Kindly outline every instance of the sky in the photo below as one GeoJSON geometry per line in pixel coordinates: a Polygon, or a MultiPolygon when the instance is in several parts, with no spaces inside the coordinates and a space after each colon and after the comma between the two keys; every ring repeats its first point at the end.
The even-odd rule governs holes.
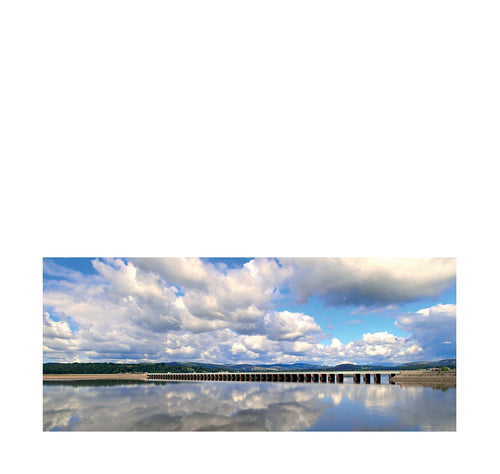
{"type": "Polygon", "coordinates": [[[396,364],[414,361],[456,358],[456,263],[454,258],[247,258],[45,258],[43,262],[43,362],[194,362],[236,364],[308,363],[326,365],[345,363],[368,364],[396,364]]]}

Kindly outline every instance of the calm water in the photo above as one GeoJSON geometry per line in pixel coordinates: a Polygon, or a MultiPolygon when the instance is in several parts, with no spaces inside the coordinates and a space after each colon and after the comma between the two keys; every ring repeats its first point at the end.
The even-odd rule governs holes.
{"type": "Polygon", "coordinates": [[[454,431],[456,427],[456,388],[436,389],[427,387],[390,385],[386,383],[378,385],[278,383],[224,382],[115,382],[43,382],[43,430],[48,431],[195,431],[201,430],[218,431],[222,430],[251,431],[363,431],[378,430],[406,431],[423,430],[454,431]]]}

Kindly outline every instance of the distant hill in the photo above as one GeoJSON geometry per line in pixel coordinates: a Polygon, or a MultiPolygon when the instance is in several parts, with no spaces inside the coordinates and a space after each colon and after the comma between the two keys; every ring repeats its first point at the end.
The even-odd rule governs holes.
{"type": "Polygon", "coordinates": [[[437,367],[441,367],[456,368],[456,358],[451,359],[445,359],[437,361],[431,361],[411,362],[400,365],[401,370],[410,370],[423,369],[437,367]]]}
{"type": "Polygon", "coordinates": [[[456,358],[451,359],[446,359],[435,361],[427,361],[409,362],[398,365],[366,365],[346,364],[342,364],[335,366],[334,370],[378,370],[412,370],[443,367],[456,368],[456,358]]]}
{"type": "Polygon", "coordinates": [[[341,364],[334,366],[315,365],[306,363],[282,364],[210,364],[190,362],[184,363],[179,362],[123,364],[119,363],[43,363],[43,374],[102,374],[155,372],[160,373],[172,372],[176,373],[183,372],[219,372],[224,371],[237,372],[268,371],[272,372],[289,371],[316,371],[339,370],[349,371],[364,370],[411,370],[441,367],[456,368],[456,358],[436,361],[426,361],[410,362],[394,366],[345,364],[341,364]]]}

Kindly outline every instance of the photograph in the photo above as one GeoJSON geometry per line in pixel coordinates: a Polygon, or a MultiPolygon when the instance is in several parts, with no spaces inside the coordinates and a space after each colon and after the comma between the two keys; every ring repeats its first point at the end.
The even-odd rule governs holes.
{"type": "Polygon", "coordinates": [[[500,3],[490,0],[376,0],[180,0],[21,0],[0,2],[0,191],[2,234],[2,418],[5,436],[2,470],[59,474],[167,472],[205,474],[304,474],[317,466],[323,470],[378,474],[401,469],[407,474],[490,471],[496,465],[499,381],[494,372],[498,330],[499,243],[500,73],[500,3]]]}
{"type": "Polygon", "coordinates": [[[43,258],[43,430],[49,431],[456,431],[456,267],[455,258],[43,258]]]}

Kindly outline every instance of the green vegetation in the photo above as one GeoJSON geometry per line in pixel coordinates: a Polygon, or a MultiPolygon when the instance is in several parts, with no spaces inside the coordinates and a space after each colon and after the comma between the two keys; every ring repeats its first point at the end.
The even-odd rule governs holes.
{"type": "Polygon", "coordinates": [[[59,385],[63,384],[67,386],[78,387],[86,386],[93,387],[102,387],[121,386],[126,385],[135,386],[139,384],[147,384],[152,383],[141,380],[80,380],[76,381],[72,380],[66,381],[59,380],[55,381],[49,380],[44,380],[43,383],[45,385],[59,385]]]}
{"type": "Polygon", "coordinates": [[[197,372],[215,372],[220,371],[217,369],[204,367],[193,364],[188,364],[184,365],[178,364],[157,363],[147,364],[141,363],[133,364],[111,363],[45,363],[43,366],[43,374],[114,374],[137,373],[165,373],[169,372],[174,373],[197,372]]]}
{"type": "Polygon", "coordinates": [[[184,363],[175,362],[167,363],[106,363],[102,362],[96,363],[43,363],[43,374],[114,374],[137,373],[152,373],[221,372],[289,372],[293,371],[336,370],[352,371],[363,370],[412,370],[434,368],[439,368],[443,371],[456,369],[456,359],[447,359],[439,361],[427,361],[411,363],[395,366],[378,366],[347,364],[341,364],[334,367],[313,365],[304,363],[296,364],[280,364],[260,365],[242,364],[232,365],[196,363],[192,362],[184,363]]]}

